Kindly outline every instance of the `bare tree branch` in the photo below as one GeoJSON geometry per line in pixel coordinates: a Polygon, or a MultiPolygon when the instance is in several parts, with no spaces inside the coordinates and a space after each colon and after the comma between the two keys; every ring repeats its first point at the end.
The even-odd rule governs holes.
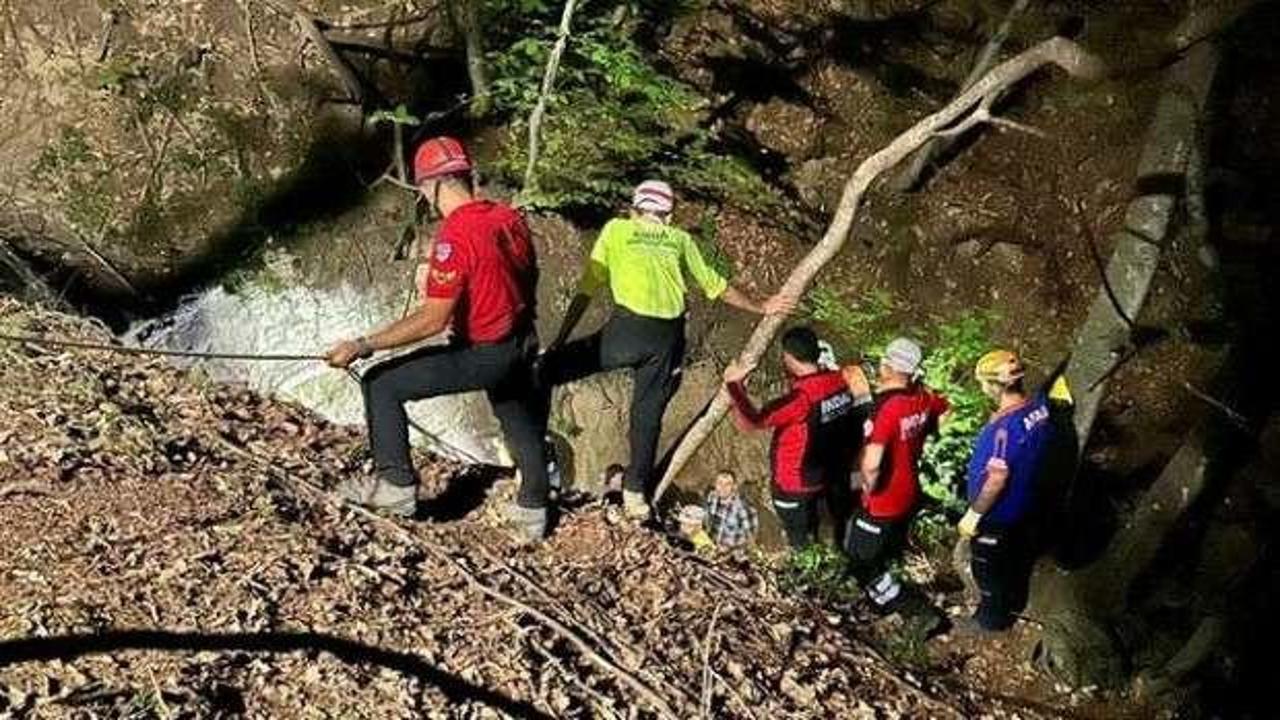
{"type": "MultiPolygon", "coordinates": [[[[978,55],[970,72],[961,85],[962,92],[970,87],[989,71],[994,64],[1000,51],[1010,34],[1015,21],[1027,8],[1030,0],[1016,0],[993,35],[978,55]]],[[[946,151],[953,144],[955,135],[936,137],[928,141],[912,156],[911,161],[896,177],[891,186],[895,190],[901,192],[909,190],[917,186],[925,170],[933,160],[946,151]]]]}
{"type": "MultiPolygon", "coordinates": [[[[782,288],[783,292],[798,296],[803,294],[823,266],[838,254],[846,241],[864,196],[876,178],[902,161],[941,130],[952,126],[959,120],[986,108],[1003,91],[1046,65],[1056,65],[1075,78],[1097,78],[1105,69],[1101,61],[1076,44],[1064,38],[1052,38],[999,65],[946,107],[920,121],[861,164],[846,183],[840,203],[825,236],[795,267],[782,288]]],[[[727,394],[721,388],[708,408],[684,436],[672,453],[671,460],[655,493],[654,503],[658,502],[675,477],[719,423],[729,406],[727,394]]],[[[745,364],[755,364],[785,321],[781,316],[768,316],[759,322],[739,357],[745,364]]]]}
{"type": "Polygon", "coordinates": [[[576,7],[576,0],[566,0],[563,10],[555,43],[548,59],[543,78],[539,97],[529,117],[529,135],[528,158],[523,184],[525,191],[536,189],[536,177],[535,173],[539,150],[539,135],[548,100],[553,88],[560,61],[570,36],[571,21],[576,7]]]}

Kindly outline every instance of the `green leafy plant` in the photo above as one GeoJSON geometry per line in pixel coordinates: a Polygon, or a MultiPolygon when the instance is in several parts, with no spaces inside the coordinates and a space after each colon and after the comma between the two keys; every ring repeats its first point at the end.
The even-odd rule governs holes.
{"type": "Polygon", "coordinates": [[[974,441],[989,413],[988,403],[969,374],[979,357],[990,348],[991,315],[971,311],[954,318],[935,319],[924,328],[902,330],[893,323],[897,308],[891,294],[876,290],[865,295],[856,303],[850,303],[828,288],[820,286],[810,291],[806,300],[807,315],[829,336],[839,354],[846,357],[853,351],[874,355],[894,336],[902,334],[918,338],[925,347],[924,380],[927,385],[946,396],[952,405],[951,415],[938,434],[926,445],[921,464],[922,490],[947,511],[958,511],[964,508],[956,490],[963,480],[974,441]]]}
{"type": "Polygon", "coordinates": [[[991,316],[974,312],[948,321],[936,322],[927,336],[928,344],[924,366],[926,384],[945,395],[952,405],[951,414],[937,436],[926,445],[921,465],[921,481],[924,492],[949,510],[958,511],[965,507],[956,490],[963,481],[976,436],[984,425],[989,413],[988,402],[972,379],[971,370],[976,362],[990,347],[991,316]]]}
{"type": "MultiPolygon", "coordinates": [[[[587,207],[605,209],[615,207],[639,178],[656,173],[666,175],[686,192],[760,212],[768,212],[779,201],[759,174],[743,160],[709,150],[714,137],[702,126],[709,104],[693,87],[661,71],[650,53],[639,45],[629,28],[612,17],[612,7],[586,5],[579,9],[542,125],[536,193],[527,188],[526,203],[544,208],[587,207]]],[[[527,118],[538,99],[559,9],[540,2],[499,2],[509,15],[500,18],[498,35],[517,38],[506,47],[489,55],[495,108],[512,122],[496,162],[499,176],[514,184],[521,181],[527,160],[527,118]]],[[[636,6],[636,13],[661,10],[636,6]]]]}
{"type": "Polygon", "coordinates": [[[822,602],[851,602],[859,596],[860,590],[855,580],[849,575],[847,556],[832,546],[821,544],[815,544],[790,554],[779,571],[779,583],[785,591],[814,598],[822,602]]]}

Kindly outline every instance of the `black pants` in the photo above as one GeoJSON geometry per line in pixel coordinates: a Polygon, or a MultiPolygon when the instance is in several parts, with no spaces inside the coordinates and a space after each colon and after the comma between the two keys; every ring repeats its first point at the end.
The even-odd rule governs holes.
{"type": "Polygon", "coordinates": [[[1031,572],[1034,562],[1033,544],[1029,535],[1020,528],[993,528],[983,528],[970,542],[972,572],[980,593],[979,603],[973,618],[983,627],[990,630],[1004,630],[1013,625],[1017,615],[1026,605],[1031,572]]]}
{"type": "Polygon", "coordinates": [[[800,550],[811,545],[817,541],[818,522],[818,497],[784,497],[774,496],[773,506],[787,540],[792,549],[800,550]]]}
{"type": "Polygon", "coordinates": [[[630,459],[624,481],[625,490],[643,492],[649,489],[666,406],[679,388],[685,349],[684,321],[683,317],[669,320],[643,317],[618,306],[603,329],[591,335],[564,345],[543,358],[540,380],[544,392],[548,394],[554,386],[576,381],[601,372],[625,368],[634,369],[634,385],[629,422],[630,459]]]}
{"type": "Polygon", "coordinates": [[[380,363],[364,374],[362,384],[370,442],[376,470],[382,478],[397,485],[413,485],[418,479],[411,462],[407,416],[404,404],[409,401],[479,390],[485,391],[522,477],[518,503],[530,508],[546,507],[548,487],[547,465],[544,455],[545,420],[532,381],[532,362],[537,350],[536,335],[526,333],[499,343],[480,345],[431,347],[380,363]]]}
{"type": "Polygon", "coordinates": [[[831,519],[836,547],[843,548],[852,505],[852,494],[846,483],[834,482],[822,491],[808,496],[788,495],[775,492],[773,499],[773,507],[790,546],[798,550],[818,542],[820,523],[820,506],[824,506],[831,519]]]}
{"type": "Polygon", "coordinates": [[[890,520],[874,518],[860,509],[850,521],[846,539],[846,550],[849,556],[851,573],[878,607],[886,609],[902,600],[903,588],[890,571],[892,563],[899,558],[905,546],[911,516],[890,520]]]}

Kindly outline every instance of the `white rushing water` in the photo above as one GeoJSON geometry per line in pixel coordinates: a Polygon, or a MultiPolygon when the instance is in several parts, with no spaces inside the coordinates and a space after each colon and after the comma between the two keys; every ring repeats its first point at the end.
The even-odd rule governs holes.
{"type": "MultiPolygon", "coordinates": [[[[309,286],[297,275],[292,257],[278,251],[258,270],[233,288],[217,285],[188,299],[173,313],[135,325],[127,334],[130,341],[147,346],[169,349],[258,354],[319,354],[337,340],[352,337],[400,315],[404,300],[395,293],[359,289],[345,283],[329,289],[309,286]]],[[[320,361],[242,361],[200,360],[201,368],[216,382],[240,382],[257,391],[299,403],[340,424],[363,424],[365,416],[358,385],[344,372],[332,369],[320,361]]],[[[443,447],[411,431],[412,442],[457,457],[454,447],[473,459],[503,465],[507,455],[500,442],[496,424],[481,394],[470,394],[409,404],[411,419],[443,442],[443,447]]]]}

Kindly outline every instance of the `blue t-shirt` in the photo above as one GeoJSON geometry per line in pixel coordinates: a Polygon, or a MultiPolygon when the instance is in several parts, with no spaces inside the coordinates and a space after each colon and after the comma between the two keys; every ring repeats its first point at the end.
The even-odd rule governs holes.
{"type": "Polygon", "coordinates": [[[985,480],[987,463],[993,458],[1003,458],[1008,465],[1009,475],[1006,485],[996,502],[983,518],[983,524],[1007,527],[1020,521],[1031,511],[1035,498],[1035,488],[1042,461],[1048,448],[1051,431],[1050,414],[1046,397],[1040,393],[1024,404],[994,417],[979,434],[969,466],[967,480],[967,496],[970,503],[977,499],[985,480]]]}

